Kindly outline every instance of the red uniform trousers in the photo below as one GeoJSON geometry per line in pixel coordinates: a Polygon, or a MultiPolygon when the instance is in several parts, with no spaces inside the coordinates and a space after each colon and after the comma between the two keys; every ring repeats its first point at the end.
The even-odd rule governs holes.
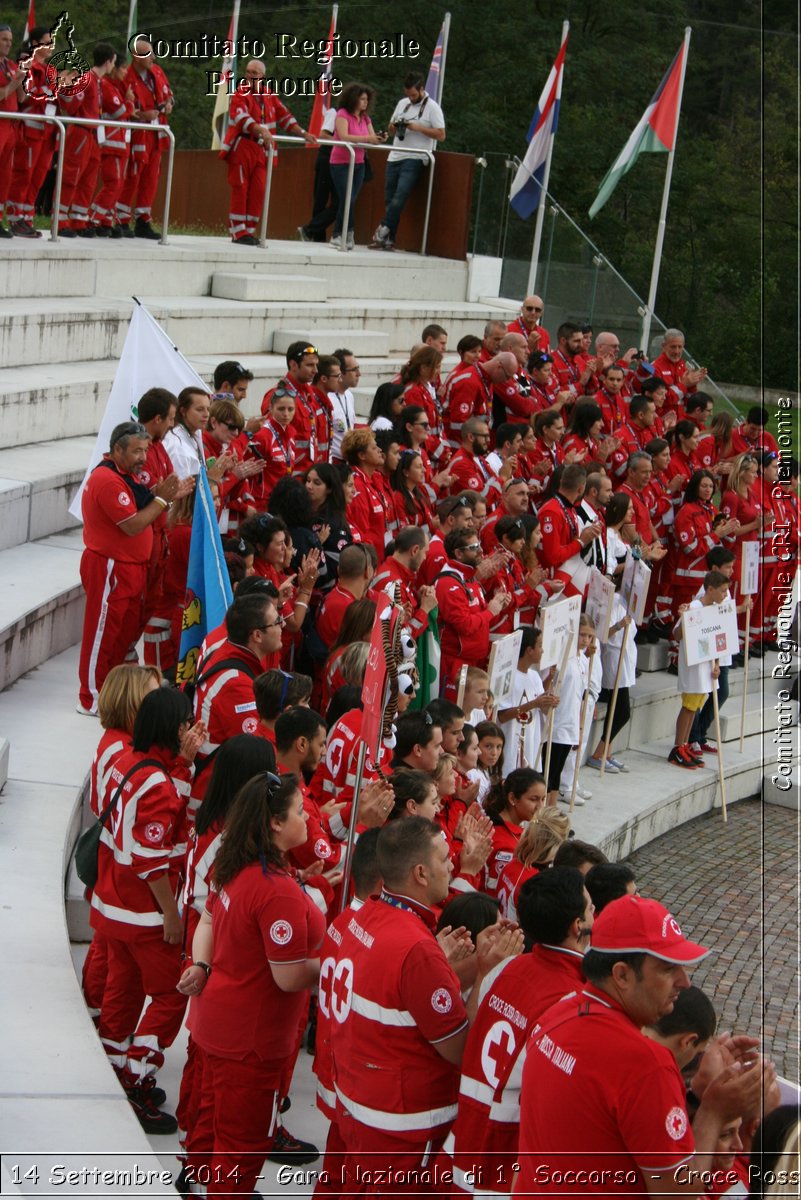
{"type": "Polygon", "coordinates": [[[184,1167],[188,1182],[207,1185],[207,1200],[231,1196],[251,1197],[264,1162],[271,1148],[277,1128],[281,1081],[285,1067],[284,1060],[269,1061],[252,1054],[242,1060],[227,1059],[199,1050],[203,1092],[202,1099],[187,1146],[213,1146],[213,1151],[196,1149],[186,1155],[184,1167]]]}
{"type": "MultiPolygon", "coordinates": [[[[191,1119],[192,1114],[198,1114],[202,1092],[202,1053],[197,1046],[190,1033],[187,1044],[187,1056],[181,1079],[178,1103],[176,1109],[176,1118],[180,1131],[187,1131],[187,1136],[183,1144],[188,1150],[189,1144],[189,1135],[194,1123],[191,1119]]],[[[185,910],[185,932],[183,943],[190,958],[194,936],[200,917],[194,907],[188,906],[185,910]]]]}
{"type": "Polygon", "coordinates": [[[332,1196],[337,1197],[341,1195],[342,1187],[342,1182],[345,1178],[347,1148],[340,1132],[337,1119],[332,1119],[329,1126],[322,1166],[313,1194],[314,1197],[332,1196]]]}
{"type": "Polygon", "coordinates": [[[450,1188],[439,1189],[433,1180],[422,1182],[408,1182],[399,1174],[417,1171],[431,1170],[445,1139],[447,1128],[441,1126],[433,1130],[410,1132],[407,1138],[402,1138],[387,1131],[366,1126],[340,1109],[338,1119],[341,1136],[346,1149],[345,1180],[339,1194],[345,1196],[363,1196],[371,1199],[388,1195],[403,1196],[429,1196],[450,1188]],[[380,1182],[373,1182],[377,1172],[381,1172],[380,1182]]]}
{"type": "Polygon", "coordinates": [[[79,126],[72,126],[67,128],[61,196],[58,210],[60,226],[77,229],[86,228],[89,220],[89,207],[94,194],[100,162],[100,149],[93,131],[79,126]]]}
{"type": "Polygon", "coordinates": [[[234,239],[246,235],[256,236],[263,208],[266,185],[266,157],[263,146],[252,140],[240,138],[235,148],[228,157],[227,177],[231,193],[229,217],[229,231],[234,239]]]}
{"type": "Polygon", "coordinates": [[[0,219],[2,216],[4,207],[10,196],[12,176],[12,168],[18,136],[18,122],[4,119],[0,121],[0,219]]]}
{"type": "MultiPolygon", "coordinates": [[[[36,199],[49,169],[57,142],[57,134],[47,131],[41,139],[30,140],[23,134],[17,142],[13,157],[13,171],[7,208],[8,219],[12,221],[22,220],[33,224],[36,199]]],[[[0,147],[0,160],[4,152],[0,147]]]]}
{"type": "Polygon", "coordinates": [[[111,228],[115,219],[117,204],[125,179],[129,155],[127,149],[123,152],[101,152],[100,165],[101,187],[92,205],[91,216],[93,224],[111,228]]]}
{"type": "Polygon", "coordinates": [[[143,931],[132,941],[107,936],[108,972],[98,1030],[104,1049],[126,1087],[133,1086],[158,1070],[163,1064],[165,1048],[171,1045],[181,1028],[187,1001],[176,989],[182,971],[181,946],[165,943],[161,929],[143,931]],[[143,997],[150,999],[143,1012],[143,997]]]}
{"type": "Polygon", "coordinates": [[[87,597],[79,664],[80,704],[88,710],[95,710],[100,689],[111,667],[125,662],[130,647],[137,642],[142,631],[143,598],[148,564],[116,561],[85,548],[81,561],[81,580],[87,597]]]}
{"type": "Polygon", "coordinates": [[[151,220],[153,203],[159,179],[161,158],[161,141],[158,134],[150,133],[138,134],[134,132],[134,138],[137,145],[143,146],[143,150],[137,153],[132,149],[128,162],[125,177],[117,204],[117,220],[123,224],[128,224],[133,216],[147,222],[151,220]],[[136,206],[134,211],[134,198],[136,198],[136,206]]]}
{"type": "Polygon", "coordinates": [[[87,952],[82,971],[82,989],[86,1005],[95,1021],[99,1015],[106,983],[108,968],[108,952],[104,936],[99,931],[95,931],[87,952]]]}

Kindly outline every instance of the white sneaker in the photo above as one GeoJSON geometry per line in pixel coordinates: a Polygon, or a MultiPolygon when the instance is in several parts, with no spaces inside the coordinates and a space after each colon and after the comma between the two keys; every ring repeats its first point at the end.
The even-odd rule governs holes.
{"type": "Polygon", "coordinates": [[[390,233],[389,227],[383,224],[379,224],[374,234],[374,242],[378,243],[388,241],[390,233]]]}
{"type": "Polygon", "coordinates": [[[329,246],[338,250],[342,248],[342,240],[340,235],[335,235],[331,237],[329,242],[329,246]]]}
{"type": "Polygon", "coordinates": [[[88,710],[82,706],[79,702],[76,707],[76,711],[79,715],[98,718],[99,716],[97,710],[88,710]]]}
{"type": "Polygon", "coordinates": [[[592,798],[592,792],[585,788],[581,784],[577,784],[577,795],[581,796],[584,800],[588,800],[592,798]]]}
{"type": "MultiPolygon", "coordinates": [[[[559,801],[569,806],[571,800],[572,788],[563,792],[560,788],[559,801]]],[[[585,805],[585,799],[577,789],[574,803],[575,807],[580,807],[585,805]]]]}

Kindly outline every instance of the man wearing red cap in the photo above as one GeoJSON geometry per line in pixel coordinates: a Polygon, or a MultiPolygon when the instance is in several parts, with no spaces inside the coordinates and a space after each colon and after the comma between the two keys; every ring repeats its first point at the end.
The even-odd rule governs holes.
{"type": "Polygon", "coordinates": [[[642,1027],[671,1012],[680,990],[689,986],[687,968],[701,961],[710,950],[686,939],[674,917],[658,902],[632,894],[611,902],[595,921],[583,968],[588,985],[554,1004],[542,1017],[528,1046],[521,1091],[520,1166],[513,1193],[518,1196],[544,1190],[551,1196],[584,1196],[699,1195],[696,1171],[709,1169],[722,1128],[758,1098],[763,1079],[762,1065],[734,1063],[706,1085],[692,1129],[687,1115],[684,1084],[672,1054],[643,1036],[642,1027]]]}

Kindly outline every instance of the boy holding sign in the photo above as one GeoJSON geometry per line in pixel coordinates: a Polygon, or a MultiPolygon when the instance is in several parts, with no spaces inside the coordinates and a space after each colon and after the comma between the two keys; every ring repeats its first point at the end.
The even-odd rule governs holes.
{"type": "MultiPolygon", "coordinates": [[[[693,665],[688,665],[688,651],[683,624],[681,618],[674,629],[673,637],[681,643],[678,667],[678,685],[682,703],[676,725],[675,744],[668,757],[668,762],[686,769],[696,769],[705,765],[702,755],[694,753],[689,744],[690,736],[695,714],[703,709],[709,695],[715,686],[719,673],[718,659],[726,650],[725,644],[719,652],[693,665]]],[[[681,612],[723,604],[728,595],[729,579],[720,571],[712,570],[704,577],[704,593],[702,598],[681,607],[681,612]]]]}

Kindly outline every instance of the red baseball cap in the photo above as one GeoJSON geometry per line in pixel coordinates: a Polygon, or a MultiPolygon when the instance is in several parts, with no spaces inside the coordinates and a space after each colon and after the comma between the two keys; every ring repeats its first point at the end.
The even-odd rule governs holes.
{"type": "Polygon", "coordinates": [[[699,962],[712,951],[687,939],[672,914],[658,902],[638,895],[626,895],[609,903],[595,920],[591,935],[591,949],[604,953],[647,953],[668,962],[679,964],[693,964],[699,962]]]}

